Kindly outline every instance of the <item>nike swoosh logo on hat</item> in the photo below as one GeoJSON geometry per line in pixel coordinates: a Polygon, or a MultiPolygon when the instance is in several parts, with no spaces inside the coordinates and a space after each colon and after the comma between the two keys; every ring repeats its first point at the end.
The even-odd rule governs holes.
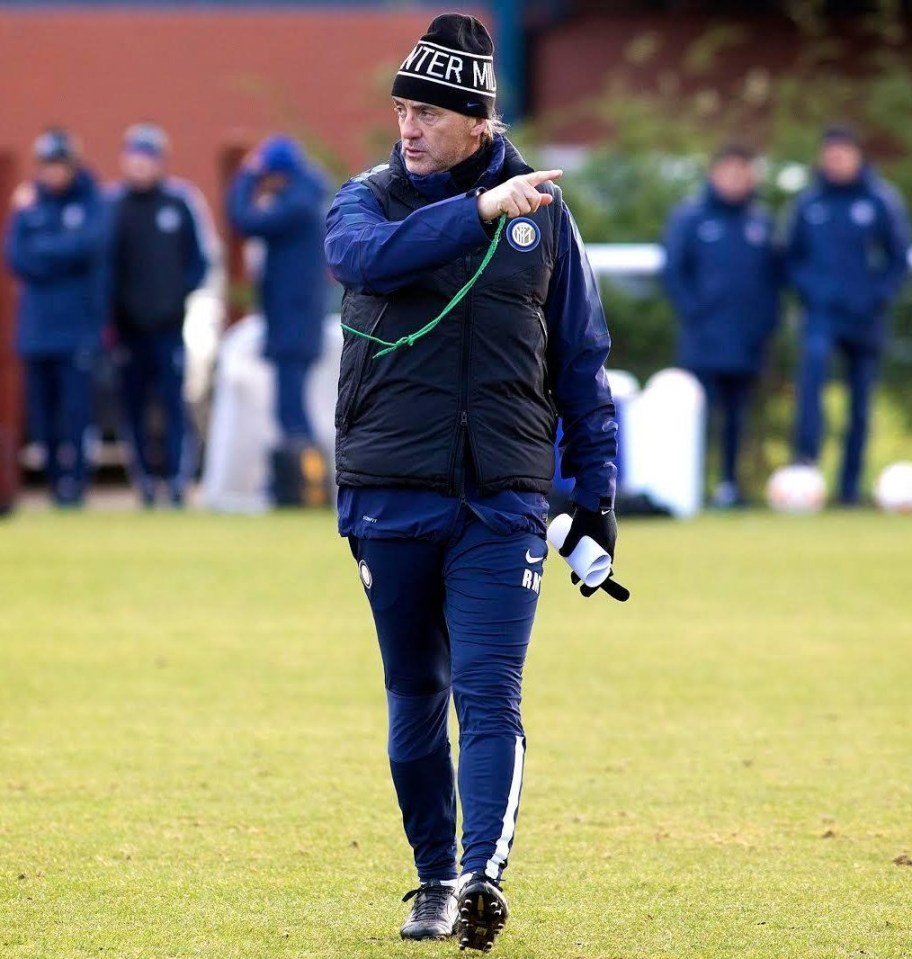
{"type": "Polygon", "coordinates": [[[544,558],[544,554],[540,556],[533,556],[530,549],[526,551],[525,559],[528,564],[533,565],[542,562],[544,558]]]}

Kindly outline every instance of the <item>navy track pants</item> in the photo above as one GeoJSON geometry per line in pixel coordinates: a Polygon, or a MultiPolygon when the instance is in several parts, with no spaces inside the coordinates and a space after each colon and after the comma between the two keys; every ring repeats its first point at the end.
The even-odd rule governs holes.
{"type": "Polygon", "coordinates": [[[314,436],[311,420],[306,404],[305,389],[313,361],[294,357],[279,356],[272,360],[276,374],[276,415],[285,441],[296,440],[309,444],[313,444],[314,436]]]}
{"type": "Polygon", "coordinates": [[[31,437],[45,447],[48,476],[54,499],[59,505],[80,505],[84,497],[88,473],[85,452],[86,434],[91,423],[92,391],[94,356],[91,352],[25,358],[26,406],[31,437]]]}
{"type": "Polygon", "coordinates": [[[546,546],[542,538],[531,532],[497,535],[465,508],[446,542],[399,539],[350,539],[374,618],[385,672],[389,719],[388,754],[403,821],[421,881],[456,877],[456,791],[448,731],[449,701],[453,697],[459,726],[459,793],[463,817],[462,870],[501,878],[513,841],[521,790],[526,743],[520,715],[522,673],[538,598],[546,546]]]}
{"type": "Polygon", "coordinates": [[[156,471],[151,460],[148,422],[150,403],[154,398],[159,402],[164,418],[164,477],[174,493],[181,494],[193,468],[192,436],[189,432],[183,390],[186,352],[181,330],[124,334],[124,362],[121,371],[121,390],[127,431],[130,442],[134,480],[144,493],[149,486],[156,471]]]}
{"type": "Polygon", "coordinates": [[[795,432],[795,454],[798,459],[816,462],[819,456],[825,430],[822,393],[828,379],[831,356],[837,351],[842,354],[845,365],[845,378],[849,393],[849,416],[845,432],[844,451],[839,482],[839,498],[843,503],[852,504],[858,502],[865,450],[869,431],[871,405],[879,371],[880,353],[876,348],[843,340],[825,333],[815,332],[806,335],[801,345],[801,355],[797,386],[798,404],[795,432]]]}
{"type": "Polygon", "coordinates": [[[721,465],[723,482],[737,485],[738,475],[738,464],[751,392],[757,378],[751,374],[735,374],[694,371],[706,395],[708,411],[707,421],[711,432],[718,420],[721,433],[721,465]]]}

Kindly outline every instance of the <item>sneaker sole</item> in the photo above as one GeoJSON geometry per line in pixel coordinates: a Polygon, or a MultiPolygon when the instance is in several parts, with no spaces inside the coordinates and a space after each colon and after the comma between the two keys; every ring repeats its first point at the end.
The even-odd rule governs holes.
{"type": "Polygon", "coordinates": [[[471,892],[467,890],[458,900],[458,914],[455,931],[460,950],[472,949],[488,953],[493,947],[495,938],[504,928],[508,916],[505,904],[487,888],[477,888],[471,892]]]}
{"type": "Polygon", "coordinates": [[[413,935],[400,931],[400,939],[407,941],[444,941],[453,937],[454,932],[424,935],[413,935]]]}

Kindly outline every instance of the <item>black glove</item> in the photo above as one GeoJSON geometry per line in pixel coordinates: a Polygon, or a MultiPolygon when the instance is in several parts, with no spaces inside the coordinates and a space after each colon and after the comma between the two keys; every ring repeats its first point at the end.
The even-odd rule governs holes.
{"type": "MultiPolygon", "coordinates": [[[[561,556],[566,557],[572,553],[584,536],[588,536],[606,551],[611,558],[613,563],[618,532],[616,518],[613,509],[592,511],[577,505],[573,514],[571,526],[564,543],[559,551],[561,556]]],[[[588,598],[600,589],[604,590],[613,598],[621,602],[627,601],[630,595],[629,590],[613,580],[613,572],[599,587],[580,586],[580,591],[583,596],[588,598]]],[[[571,581],[575,586],[581,580],[575,573],[571,573],[571,581]]]]}

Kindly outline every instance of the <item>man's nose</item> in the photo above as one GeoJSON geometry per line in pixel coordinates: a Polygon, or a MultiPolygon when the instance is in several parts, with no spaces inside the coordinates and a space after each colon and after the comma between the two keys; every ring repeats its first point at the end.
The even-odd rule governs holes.
{"type": "Polygon", "coordinates": [[[400,120],[400,133],[402,138],[408,140],[416,139],[420,137],[420,130],[413,116],[409,112],[400,120]]]}

